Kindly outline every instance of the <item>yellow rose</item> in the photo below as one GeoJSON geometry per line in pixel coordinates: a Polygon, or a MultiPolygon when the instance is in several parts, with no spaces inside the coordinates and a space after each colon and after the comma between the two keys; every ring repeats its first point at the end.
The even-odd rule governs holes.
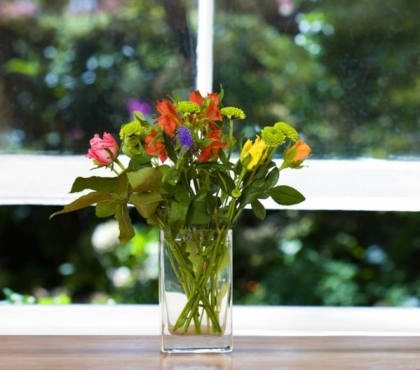
{"type": "Polygon", "coordinates": [[[260,159],[264,159],[266,156],[266,150],[267,146],[263,140],[262,141],[258,135],[255,140],[254,145],[250,139],[245,144],[242,150],[240,157],[241,163],[249,170],[251,170],[259,163],[260,159]]]}

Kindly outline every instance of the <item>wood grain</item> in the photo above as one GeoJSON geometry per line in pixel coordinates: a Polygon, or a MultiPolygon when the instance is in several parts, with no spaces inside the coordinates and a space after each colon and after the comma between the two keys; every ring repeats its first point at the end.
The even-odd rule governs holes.
{"type": "Polygon", "coordinates": [[[420,368],[420,337],[415,336],[399,337],[316,336],[302,337],[262,337],[256,336],[234,337],[234,349],[232,354],[224,355],[207,354],[193,355],[164,355],[160,353],[160,336],[0,336],[0,368],[9,370],[38,369],[46,370],[53,369],[154,369],[176,370],[187,369],[200,370],[239,369],[244,370],[253,369],[297,369],[345,370],[350,369],[407,370],[420,368]]]}

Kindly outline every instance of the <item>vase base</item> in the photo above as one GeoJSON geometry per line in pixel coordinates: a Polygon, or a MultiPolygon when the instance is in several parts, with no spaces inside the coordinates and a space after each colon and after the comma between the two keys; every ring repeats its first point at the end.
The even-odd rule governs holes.
{"type": "Polygon", "coordinates": [[[162,335],[162,352],[170,354],[171,353],[228,353],[232,352],[232,336],[230,335],[221,336],[201,335],[162,335]]]}

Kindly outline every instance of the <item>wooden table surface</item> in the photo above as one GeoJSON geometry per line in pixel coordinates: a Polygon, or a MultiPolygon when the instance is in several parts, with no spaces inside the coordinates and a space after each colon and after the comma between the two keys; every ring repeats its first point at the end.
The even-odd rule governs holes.
{"type": "Polygon", "coordinates": [[[261,336],[234,336],[234,353],[221,355],[217,354],[182,355],[178,354],[165,355],[160,353],[160,337],[155,335],[125,336],[42,336],[0,335],[0,369],[20,370],[25,369],[102,369],[192,369],[196,370],[203,369],[213,370],[226,369],[266,369],[319,369],[323,370],[370,369],[386,370],[411,369],[420,369],[420,337],[416,336],[261,336]]]}

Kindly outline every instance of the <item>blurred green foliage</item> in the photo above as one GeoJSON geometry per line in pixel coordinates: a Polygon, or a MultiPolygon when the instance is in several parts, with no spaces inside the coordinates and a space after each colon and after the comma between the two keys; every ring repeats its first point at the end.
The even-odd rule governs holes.
{"type": "MultiPolygon", "coordinates": [[[[383,212],[291,211],[269,211],[265,222],[257,221],[251,211],[245,211],[233,233],[234,304],[253,304],[371,306],[420,306],[420,286],[420,215],[416,213],[383,212]]],[[[118,246],[118,230],[114,221],[95,218],[93,207],[48,221],[48,216],[57,208],[52,206],[18,207],[0,207],[0,287],[7,287],[14,292],[0,295],[0,300],[18,303],[66,303],[70,300],[74,303],[158,303],[158,231],[145,225],[136,213],[131,213],[137,229],[136,238],[125,246],[118,246]]]]}
{"type": "MultiPolygon", "coordinates": [[[[184,30],[174,30],[174,22],[169,21],[170,3],[163,0],[158,2],[149,0],[109,3],[86,0],[85,4],[92,4],[93,10],[87,11],[82,2],[61,0],[52,2],[38,2],[34,13],[27,16],[19,2],[12,2],[14,13],[9,16],[2,6],[7,10],[6,5],[0,3],[0,107],[6,113],[0,123],[0,151],[38,150],[82,152],[86,151],[86,143],[94,133],[108,131],[117,136],[121,125],[130,119],[129,106],[130,98],[151,106],[157,100],[165,97],[175,90],[180,95],[193,89],[194,77],[192,72],[195,60],[188,47],[190,35],[184,30]]],[[[186,26],[186,11],[183,3],[178,3],[178,21],[186,26]]]]}
{"type": "Polygon", "coordinates": [[[326,305],[356,306],[360,305],[409,306],[420,306],[420,233],[419,229],[420,215],[416,213],[383,212],[305,211],[270,211],[265,221],[259,225],[249,216],[243,219],[234,234],[234,246],[242,262],[237,266],[234,296],[236,302],[248,304],[326,305]]]}
{"type": "Polygon", "coordinates": [[[222,84],[229,93],[226,97],[230,104],[245,107],[250,135],[261,126],[282,120],[296,126],[314,149],[314,157],[325,158],[373,157],[377,158],[418,157],[420,118],[420,30],[417,24],[417,15],[420,11],[420,3],[409,0],[358,0],[350,2],[343,0],[327,0],[307,1],[280,2],[290,3],[293,7],[290,14],[282,16],[273,1],[256,2],[252,1],[219,1],[215,28],[215,82],[222,84]]]}
{"type": "MultiPolygon", "coordinates": [[[[225,104],[243,107],[248,117],[242,129],[250,137],[263,126],[278,121],[285,121],[296,126],[314,149],[314,157],[323,158],[371,157],[380,158],[418,156],[420,116],[420,31],[417,20],[420,9],[420,3],[409,0],[356,0],[349,3],[344,0],[293,0],[287,1],[217,0],[214,37],[214,91],[222,84],[227,92],[225,104]]],[[[34,13],[19,11],[20,2],[11,1],[15,8],[11,16],[3,8],[0,19],[0,108],[4,113],[0,126],[0,151],[35,150],[67,151],[80,153],[86,151],[86,142],[94,133],[107,131],[117,135],[121,124],[130,120],[130,100],[147,104],[149,113],[155,112],[154,103],[174,92],[184,98],[193,87],[195,78],[197,9],[194,1],[151,0],[111,2],[96,0],[62,0],[53,2],[33,2],[34,13]]]]}
{"type": "MultiPolygon", "coordinates": [[[[74,303],[88,302],[93,303],[113,303],[158,302],[157,269],[158,252],[157,243],[158,237],[157,230],[144,225],[132,208],[132,217],[136,222],[136,237],[125,246],[120,246],[118,240],[118,229],[116,221],[95,218],[94,208],[89,208],[71,215],[66,215],[60,219],[48,221],[49,216],[57,207],[30,206],[2,206],[0,210],[0,282],[0,288],[8,287],[17,296],[33,296],[38,303],[61,301],[66,295],[74,303]]],[[[3,291],[9,302],[12,296],[3,291]]],[[[31,303],[25,298],[22,302],[31,303]]]]}

